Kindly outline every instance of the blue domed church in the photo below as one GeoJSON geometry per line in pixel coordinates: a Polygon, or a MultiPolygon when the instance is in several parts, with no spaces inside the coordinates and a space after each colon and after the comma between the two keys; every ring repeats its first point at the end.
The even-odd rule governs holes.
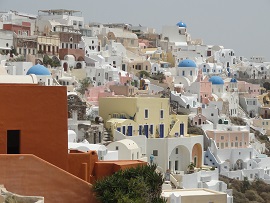
{"type": "Polygon", "coordinates": [[[52,77],[50,72],[45,66],[38,64],[37,64],[33,66],[27,71],[26,75],[36,75],[36,76],[38,80],[38,82],[40,85],[51,86],[53,83],[52,77]]]}
{"type": "Polygon", "coordinates": [[[198,68],[196,64],[193,60],[187,59],[180,61],[177,68],[177,76],[180,76],[188,78],[191,81],[189,82],[194,82],[196,80],[198,73],[198,68]]]}
{"type": "Polygon", "coordinates": [[[214,94],[221,95],[224,91],[224,83],[223,79],[219,76],[212,76],[209,80],[210,83],[211,81],[212,85],[212,91],[214,94]]]}

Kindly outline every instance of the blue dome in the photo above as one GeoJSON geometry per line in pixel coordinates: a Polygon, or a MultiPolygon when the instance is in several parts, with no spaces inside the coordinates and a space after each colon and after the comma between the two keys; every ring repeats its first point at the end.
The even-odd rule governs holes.
{"type": "Polygon", "coordinates": [[[197,67],[196,63],[192,60],[188,59],[184,59],[186,60],[182,60],[178,65],[178,67],[197,67]]]}
{"type": "Polygon", "coordinates": [[[237,83],[237,80],[234,78],[233,78],[229,81],[233,83],[237,83]]]}
{"type": "Polygon", "coordinates": [[[37,75],[51,75],[51,74],[48,69],[44,66],[39,64],[33,66],[27,71],[26,75],[34,74],[37,75]]]}
{"type": "Polygon", "coordinates": [[[223,79],[221,77],[217,76],[213,76],[209,79],[209,83],[210,82],[214,85],[223,85],[224,83],[223,79]]]}
{"type": "Polygon", "coordinates": [[[178,27],[182,27],[186,28],[188,26],[183,22],[181,21],[176,24],[178,27]]]}

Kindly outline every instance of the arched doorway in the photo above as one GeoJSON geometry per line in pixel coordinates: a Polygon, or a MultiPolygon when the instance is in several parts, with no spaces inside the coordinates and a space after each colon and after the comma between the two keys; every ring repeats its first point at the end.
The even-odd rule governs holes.
{"type": "Polygon", "coordinates": [[[82,67],[82,65],[79,61],[76,65],[75,69],[81,69],[82,67]]]}
{"type": "Polygon", "coordinates": [[[221,118],[220,120],[219,118],[218,124],[222,124],[223,123],[221,118]]]}
{"type": "Polygon", "coordinates": [[[238,170],[242,170],[243,168],[243,160],[242,159],[238,159],[235,164],[235,169],[238,170]]]}
{"type": "Polygon", "coordinates": [[[194,145],[192,149],[192,161],[195,165],[198,168],[202,166],[202,148],[201,144],[198,143],[194,145]]]}
{"type": "Polygon", "coordinates": [[[169,165],[168,165],[170,170],[173,171],[187,171],[188,166],[190,163],[190,153],[187,147],[186,147],[182,145],[179,145],[173,149],[169,157],[169,165]]]}
{"type": "Polygon", "coordinates": [[[67,65],[66,61],[63,65],[64,71],[67,71],[68,67],[68,63],[67,65]]]}

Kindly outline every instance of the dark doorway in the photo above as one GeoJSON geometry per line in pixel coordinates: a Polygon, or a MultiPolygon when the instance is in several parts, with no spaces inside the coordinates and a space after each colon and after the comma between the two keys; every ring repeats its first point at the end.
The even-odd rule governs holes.
{"type": "Polygon", "coordinates": [[[20,154],[20,130],[8,130],[7,133],[7,154],[20,154]]]}

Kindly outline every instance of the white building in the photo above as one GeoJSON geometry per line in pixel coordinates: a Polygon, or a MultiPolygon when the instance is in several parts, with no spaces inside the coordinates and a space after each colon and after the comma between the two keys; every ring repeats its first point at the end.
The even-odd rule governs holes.
{"type": "Polygon", "coordinates": [[[236,64],[236,58],[234,50],[230,49],[220,49],[219,51],[215,52],[215,58],[217,61],[218,62],[222,63],[224,68],[228,68],[236,64]]]}
{"type": "Polygon", "coordinates": [[[223,72],[223,68],[222,66],[215,63],[203,63],[199,65],[199,67],[202,71],[203,75],[221,74],[223,72]]]}
{"type": "Polygon", "coordinates": [[[5,68],[8,74],[11,75],[26,75],[26,74],[31,67],[33,66],[32,62],[6,62],[6,64],[5,68]]]}
{"type": "Polygon", "coordinates": [[[4,51],[8,50],[8,51],[12,49],[13,47],[14,49],[13,40],[13,31],[4,30],[0,30],[0,50],[4,50],[4,51]]]}
{"type": "Polygon", "coordinates": [[[92,151],[96,151],[98,155],[98,159],[100,160],[104,160],[104,157],[107,155],[108,151],[107,147],[103,145],[97,144],[89,144],[85,139],[84,141],[80,143],[68,142],[68,150],[78,150],[84,152],[92,151]]]}
{"type": "Polygon", "coordinates": [[[118,151],[118,160],[134,160],[141,159],[141,150],[137,144],[132,140],[128,139],[121,139],[123,140],[116,141],[111,143],[107,146],[108,150],[113,151],[118,151]]]}
{"type": "Polygon", "coordinates": [[[80,11],[70,10],[60,9],[57,9],[53,10],[39,10],[39,14],[37,18],[36,25],[37,28],[39,32],[46,32],[46,28],[52,31],[56,31],[55,28],[55,23],[52,22],[57,22],[57,24],[63,24],[61,25],[71,26],[75,29],[79,30],[79,29],[84,27],[84,17],[81,16],[80,11]]]}

